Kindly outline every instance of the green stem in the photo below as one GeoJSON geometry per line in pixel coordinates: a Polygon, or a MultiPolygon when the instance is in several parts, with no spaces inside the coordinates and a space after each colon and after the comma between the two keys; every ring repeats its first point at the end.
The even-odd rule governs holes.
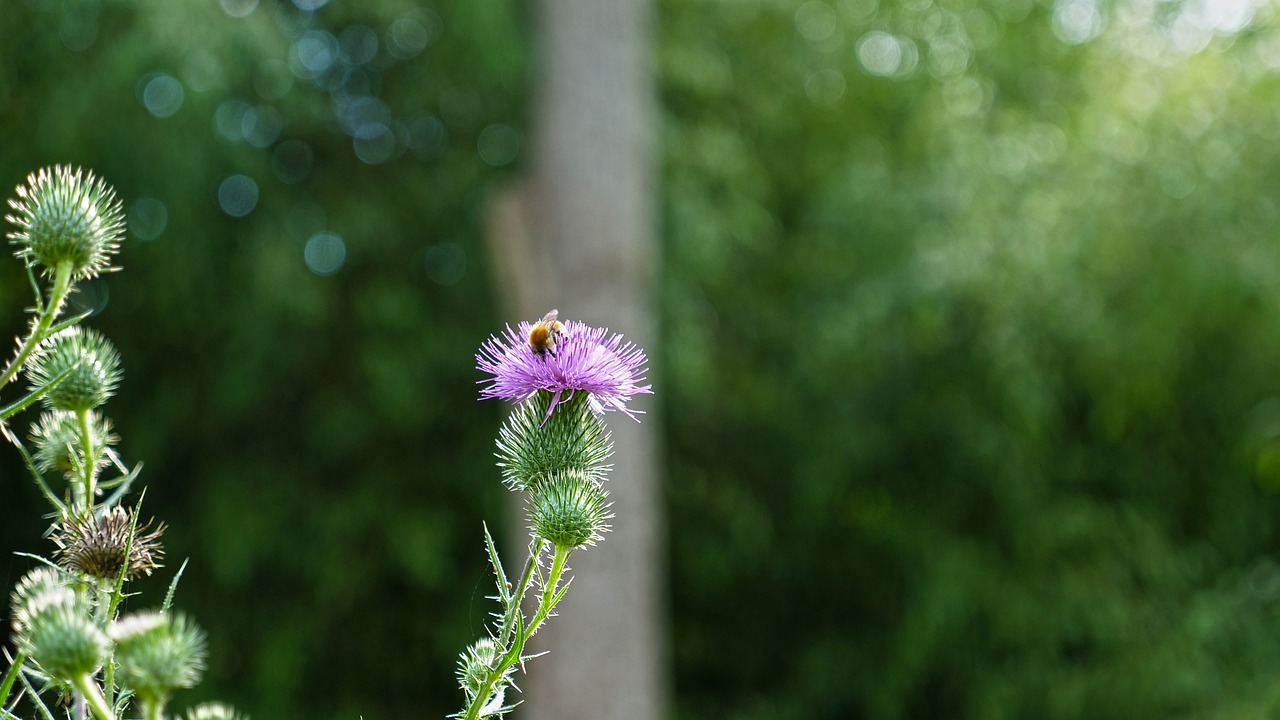
{"type": "MultiPolygon", "coordinates": [[[[114,616],[114,596],[110,588],[104,587],[102,581],[97,581],[94,586],[97,597],[97,603],[95,609],[95,618],[99,625],[105,630],[114,616]]],[[[108,706],[112,706],[114,702],[114,650],[108,654],[104,667],[103,691],[105,702],[108,706]]]]}
{"type": "MultiPolygon", "coordinates": [[[[521,645],[537,631],[538,627],[548,618],[558,601],[557,594],[561,579],[567,567],[567,561],[574,548],[556,547],[549,572],[546,578],[540,600],[532,622],[526,627],[518,628],[519,640],[521,645]]],[[[491,671],[467,709],[463,716],[463,720],[480,720],[480,711],[489,699],[495,684],[505,676],[507,670],[520,659],[518,653],[507,658],[491,671]]],[[[521,590],[513,604],[518,610],[527,583],[522,582],[521,590]]],[[[526,577],[533,575],[526,567],[526,577]]]]}
{"type": "Polygon", "coordinates": [[[159,700],[144,702],[144,716],[145,720],[163,720],[164,716],[163,709],[164,703],[159,700]]]}
{"type": "Polygon", "coordinates": [[[556,591],[559,586],[560,579],[566,567],[567,561],[573,550],[573,547],[561,547],[557,546],[553,558],[552,565],[545,583],[538,609],[527,630],[526,637],[532,637],[554,608],[556,591]]]}
{"type": "Polygon", "coordinates": [[[84,470],[85,504],[85,514],[92,514],[96,492],[95,484],[98,465],[94,452],[89,410],[78,410],[77,415],[79,422],[83,448],[84,452],[82,465],[84,470]]]}
{"type": "Polygon", "coordinates": [[[62,307],[71,287],[72,264],[67,260],[56,266],[48,304],[44,306],[30,334],[23,343],[14,359],[0,375],[0,387],[6,385],[21,368],[39,344],[44,340],[49,329],[62,307]]]}
{"type": "Polygon", "coordinates": [[[15,681],[26,658],[25,654],[20,653],[14,658],[0,685],[0,709],[6,704],[15,681]]]}
{"type": "Polygon", "coordinates": [[[75,688],[84,698],[98,720],[115,720],[114,714],[106,702],[100,690],[88,675],[83,675],[73,680],[72,684],[75,688]]]}

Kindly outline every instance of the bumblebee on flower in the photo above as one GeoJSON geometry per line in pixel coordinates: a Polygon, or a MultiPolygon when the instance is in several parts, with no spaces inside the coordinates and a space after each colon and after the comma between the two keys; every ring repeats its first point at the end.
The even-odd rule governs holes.
{"type": "Polygon", "coordinates": [[[652,393],[651,385],[644,384],[647,359],[643,351],[631,342],[623,342],[622,334],[610,334],[607,328],[595,328],[578,321],[558,319],[558,311],[553,310],[536,323],[522,322],[514,330],[509,324],[501,335],[491,336],[482,346],[476,357],[479,369],[492,376],[481,380],[481,398],[499,398],[514,402],[526,400],[543,390],[553,394],[547,417],[558,405],[567,401],[578,391],[587,391],[592,409],[597,412],[620,411],[634,419],[640,412],[626,406],[633,394],[652,393]]]}

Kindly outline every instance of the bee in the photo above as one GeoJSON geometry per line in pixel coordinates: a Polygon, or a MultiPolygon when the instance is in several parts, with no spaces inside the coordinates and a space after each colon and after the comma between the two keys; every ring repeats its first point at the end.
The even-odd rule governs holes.
{"type": "Polygon", "coordinates": [[[563,324],[557,320],[558,310],[554,309],[549,312],[537,323],[531,329],[528,338],[528,342],[534,353],[540,357],[544,357],[549,353],[554,356],[557,343],[563,335],[565,328],[563,324]]]}

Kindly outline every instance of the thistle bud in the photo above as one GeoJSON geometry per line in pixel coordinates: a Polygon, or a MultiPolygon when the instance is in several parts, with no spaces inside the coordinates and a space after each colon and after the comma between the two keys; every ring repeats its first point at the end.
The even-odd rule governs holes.
{"type": "Polygon", "coordinates": [[[41,566],[28,571],[17,584],[11,596],[10,606],[13,618],[13,627],[15,644],[29,626],[31,617],[40,610],[55,604],[73,604],[76,600],[76,593],[66,585],[61,575],[50,567],[41,566]]]}
{"type": "Polygon", "coordinates": [[[465,650],[459,659],[457,673],[459,684],[469,697],[473,697],[478,693],[492,671],[497,665],[502,652],[495,641],[490,638],[482,638],[465,650]]]}
{"type": "Polygon", "coordinates": [[[15,640],[20,651],[30,657],[49,676],[61,681],[70,682],[96,672],[101,666],[109,650],[109,639],[91,618],[87,605],[78,594],[66,587],[45,588],[25,603],[19,621],[15,623],[15,640]]]}
{"type": "Polygon", "coordinates": [[[185,720],[248,720],[248,718],[238,712],[230,705],[214,702],[209,702],[190,708],[185,716],[185,720]]]}
{"type": "Polygon", "coordinates": [[[75,412],[92,410],[105,402],[114,392],[121,378],[119,355],[109,341],[95,331],[73,326],[49,337],[27,363],[27,375],[33,389],[47,386],[65,371],[74,367],[69,374],[43,397],[46,406],[60,410],[75,412]]]}
{"type": "Polygon", "coordinates": [[[18,229],[8,234],[9,241],[18,247],[16,254],[30,266],[39,265],[48,273],[63,263],[70,266],[72,279],[90,278],[109,270],[112,258],[117,253],[124,226],[123,206],[113,190],[90,172],[63,166],[42,169],[28,176],[26,184],[16,187],[16,198],[8,200],[13,213],[5,218],[18,229]]]}
{"type": "Polygon", "coordinates": [[[539,391],[529,400],[517,406],[500,429],[498,440],[498,463],[505,482],[513,490],[531,490],[550,474],[565,471],[576,471],[587,474],[595,481],[602,481],[609,467],[605,462],[612,453],[612,443],[602,415],[593,411],[588,393],[580,392],[568,400],[559,400],[551,392],[539,391]],[[548,416],[554,404],[555,412],[548,416]]]}
{"type": "Polygon", "coordinates": [[[612,516],[605,491],[589,474],[579,471],[566,471],[550,474],[531,491],[529,500],[531,528],[536,535],[552,543],[559,549],[573,549],[596,544],[608,528],[605,521],[612,516]]]}
{"type": "MultiPolygon", "coordinates": [[[[83,467],[82,447],[82,431],[79,419],[74,413],[60,410],[51,410],[43,413],[31,427],[31,438],[35,447],[34,460],[38,469],[43,472],[56,470],[68,473],[83,467]]],[[[113,434],[110,420],[91,412],[88,422],[91,442],[95,451],[97,467],[106,467],[111,462],[104,449],[118,442],[119,438],[113,434]]]]}
{"type": "Polygon", "coordinates": [[[115,656],[120,668],[119,678],[123,685],[131,689],[149,706],[162,705],[174,690],[192,687],[198,683],[205,666],[206,646],[205,633],[184,615],[149,611],[128,614],[112,624],[108,632],[116,644],[115,656]]]}

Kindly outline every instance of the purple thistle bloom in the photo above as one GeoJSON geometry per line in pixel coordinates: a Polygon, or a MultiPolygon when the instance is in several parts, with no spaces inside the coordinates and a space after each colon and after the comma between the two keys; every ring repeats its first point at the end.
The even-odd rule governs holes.
{"type": "Polygon", "coordinates": [[[638,422],[637,414],[643,412],[629,409],[626,404],[632,395],[652,392],[651,385],[644,384],[647,359],[642,349],[632,343],[623,343],[621,334],[608,335],[608,329],[591,327],[578,321],[566,321],[553,350],[542,354],[535,353],[528,340],[533,325],[523,321],[515,331],[508,325],[502,336],[491,336],[482,346],[476,357],[478,369],[493,376],[482,380],[481,399],[499,398],[514,402],[526,400],[542,390],[554,393],[547,418],[557,405],[568,400],[578,391],[589,392],[589,403],[596,412],[619,410],[638,422]]]}

